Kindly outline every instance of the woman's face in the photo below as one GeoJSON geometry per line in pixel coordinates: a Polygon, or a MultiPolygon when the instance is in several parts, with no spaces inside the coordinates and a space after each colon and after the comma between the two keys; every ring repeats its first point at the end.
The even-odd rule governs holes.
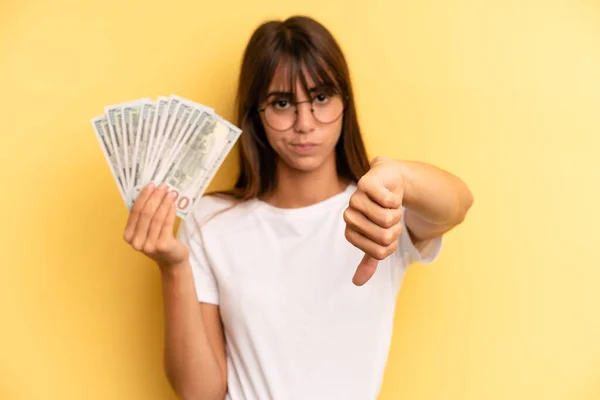
{"type": "Polygon", "coordinates": [[[335,147],[341,133],[343,117],[343,103],[341,96],[333,94],[330,89],[314,87],[314,83],[307,74],[306,78],[310,93],[305,92],[299,78],[296,82],[296,88],[292,91],[289,85],[290,80],[282,68],[278,68],[268,91],[267,98],[262,105],[261,119],[265,130],[268,142],[279,156],[279,162],[283,162],[288,168],[303,172],[311,172],[320,168],[326,163],[335,166],[335,147]],[[297,110],[297,114],[293,111],[296,103],[297,110]],[[311,112],[311,101],[314,112],[311,112]]]}

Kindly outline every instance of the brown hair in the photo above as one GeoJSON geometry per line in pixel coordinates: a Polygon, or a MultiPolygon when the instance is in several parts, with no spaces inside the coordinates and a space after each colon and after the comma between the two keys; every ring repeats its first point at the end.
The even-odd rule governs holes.
{"type": "Polygon", "coordinates": [[[342,95],[345,100],[345,107],[340,138],[335,148],[337,173],[340,177],[356,183],[369,169],[369,162],[367,157],[358,122],[348,66],[340,47],[329,31],[320,23],[311,18],[303,16],[294,16],[282,21],[268,21],[259,26],[251,36],[243,57],[236,98],[237,124],[242,130],[239,153],[240,169],[239,175],[233,189],[222,193],[230,194],[240,200],[245,200],[263,195],[274,188],[277,155],[268,142],[258,111],[259,105],[264,101],[277,67],[284,62],[288,68],[291,88],[295,88],[294,82],[299,78],[304,88],[308,92],[307,82],[305,73],[309,75],[316,85],[332,87],[342,95]]]}

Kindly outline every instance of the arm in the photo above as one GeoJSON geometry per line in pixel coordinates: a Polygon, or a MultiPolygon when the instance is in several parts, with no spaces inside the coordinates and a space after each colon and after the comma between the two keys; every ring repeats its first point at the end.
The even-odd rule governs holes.
{"type": "Polygon", "coordinates": [[[165,320],[165,347],[164,358],[166,375],[175,392],[184,400],[222,400],[226,392],[226,364],[223,331],[217,306],[198,302],[196,295],[191,269],[188,262],[180,266],[162,270],[161,274],[165,320]]]}
{"type": "Polygon", "coordinates": [[[411,161],[399,161],[404,191],[403,202],[406,209],[404,217],[408,231],[417,248],[421,248],[430,240],[447,232],[463,221],[473,202],[473,196],[464,182],[455,175],[429,164],[411,161]]]}
{"type": "Polygon", "coordinates": [[[143,253],[158,263],[160,269],[165,318],[165,340],[164,361],[167,378],[175,391],[182,400],[222,400],[226,392],[226,365],[223,332],[217,306],[198,303],[190,261],[190,252],[188,247],[174,237],[173,233],[176,214],[173,195],[167,194],[167,186],[163,184],[157,188],[149,183],[135,201],[125,229],[124,238],[134,249],[143,253]]]}
{"type": "Polygon", "coordinates": [[[375,272],[379,261],[391,255],[399,246],[398,240],[404,228],[402,221],[403,217],[409,235],[416,248],[420,251],[432,240],[448,231],[464,220],[465,216],[473,201],[473,197],[465,184],[457,177],[436,167],[424,163],[394,160],[386,157],[375,157],[371,162],[371,169],[358,181],[357,190],[351,197],[348,208],[343,212],[346,225],[345,234],[347,241],[366,253],[357,268],[352,281],[357,285],[362,285],[368,281],[375,272]]]}

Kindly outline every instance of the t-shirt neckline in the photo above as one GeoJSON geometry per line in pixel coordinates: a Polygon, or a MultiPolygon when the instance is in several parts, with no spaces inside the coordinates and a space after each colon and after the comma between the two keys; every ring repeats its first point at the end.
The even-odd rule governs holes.
{"type": "Polygon", "coordinates": [[[292,217],[303,216],[308,216],[316,213],[331,206],[331,205],[343,200],[353,192],[356,185],[352,181],[344,190],[328,198],[316,203],[306,206],[294,208],[281,208],[270,204],[255,197],[256,204],[262,209],[270,213],[282,216],[292,217]]]}

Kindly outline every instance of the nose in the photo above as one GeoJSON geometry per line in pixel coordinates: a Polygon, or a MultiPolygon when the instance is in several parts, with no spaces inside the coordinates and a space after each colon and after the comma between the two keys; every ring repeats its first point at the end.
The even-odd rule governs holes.
{"type": "Polygon", "coordinates": [[[311,109],[312,105],[310,101],[304,101],[296,103],[297,115],[296,122],[294,128],[297,132],[302,133],[307,133],[313,131],[315,128],[316,122],[313,114],[311,109]]]}

